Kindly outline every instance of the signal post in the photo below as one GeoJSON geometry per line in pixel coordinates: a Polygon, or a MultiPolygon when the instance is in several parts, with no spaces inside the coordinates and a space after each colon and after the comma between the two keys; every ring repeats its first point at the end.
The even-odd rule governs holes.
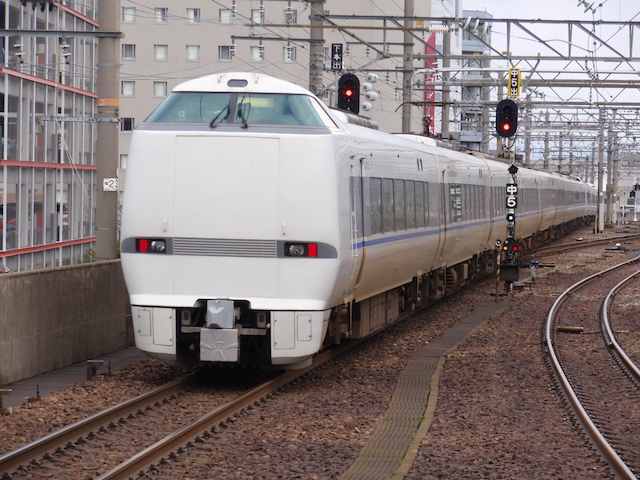
{"type": "Polygon", "coordinates": [[[513,282],[519,281],[519,269],[517,256],[519,248],[515,230],[518,188],[517,177],[518,167],[512,163],[508,169],[511,178],[510,182],[506,184],[506,203],[507,213],[506,217],[507,223],[507,236],[502,245],[502,248],[505,255],[503,262],[500,268],[500,280],[506,282],[506,291],[511,293],[513,282]]]}
{"type": "MultiPolygon", "coordinates": [[[[515,145],[514,139],[509,148],[511,164],[508,169],[510,180],[506,186],[506,200],[505,205],[507,212],[506,217],[507,225],[506,238],[502,244],[502,248],[504,255],[500,268],[499,280],[505,281],[505,289],[509,294],[512,290],[512,285],[519,280],[519,267],[517,258],[519,247],[516,235],[516,212],[518,201],[518,189],[517,176],[518,168],[514,163],[515,145]]],[[[512,99],[504,99],[497,104],[496,111],[496,134],[503,138],[509,138],[514,136],[517,130],[518,122],[518,106],[512,99]]]]}

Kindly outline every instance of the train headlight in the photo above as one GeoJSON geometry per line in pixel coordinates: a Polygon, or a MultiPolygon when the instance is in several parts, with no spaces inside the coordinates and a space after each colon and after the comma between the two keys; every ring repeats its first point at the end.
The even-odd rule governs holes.
{"type": "Polygon", "coordinates": [[[136,239],[136,251],[143,253],[166,253],[167,248],[166,245],[166,241],[162,239],[136,239]]]}
{"type": "Polygon", "coordinates": [[[158,253],[165,253],[166,251],[166,242],[163,240],[152,240],[150,243],[150,251],[158,253]]]}
{"type": "Polygon", "coordinates": [[[305,252],[305,246],[301,244],[290,244],[288,248],[288,252],[289,256],[304,256],[305,252]]]}
{"type": "Polygon", "coordinates": [[[318,253],[318,245],[315,243],[285,243],[285,256],[300,257],[317,257],[318,253]]]}

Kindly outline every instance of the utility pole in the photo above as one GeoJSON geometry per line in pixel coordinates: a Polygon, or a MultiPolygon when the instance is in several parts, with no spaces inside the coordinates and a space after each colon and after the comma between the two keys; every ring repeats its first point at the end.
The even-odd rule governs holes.
{"type": "Polygon", "coordinates": [[[407,17],[404,23],[405,30],[403,36],[404,47],[403,48],[403,77],[402,100],[402,133],[411,133],[411,101],[413,70],[413,49],[414,45],[413,40],[412,29],[414,25],[412,18],[414,15],[414,0],[405,0],[404,5],[404,15],[407,17]]]}
{"type": "Polygon", "coordinates": [[[449,83],[450,71],[450,61],[451,63],[450,54],[450,34],[447,30],[443,35],[443,42],[442,49],[443,53],[442,92],[442,105],[441,132],[444,140],[448,140],[450,137],[450,87],[449,83]]]}
{"type": "Polygon", "coordinates": [[[550,118],[548,108],[545,115],[545,123],[546,127],[544,135],[544,150],[543,169],[549,171],[549,158],[550,154],[549,147],[549,130],[550,118]]]}
{"type": "MultiPolygon", "coordinates": [[[[482,86],[482,99],[484,103],[482,110],[482,130],[481,151],[487,154],[489,153],[489,142],[490,134],[489,136],[490,114],[488,104],[490,101],[490,96],[491,88],[487,85],[482,86]]],[[[491,60],[484,59],[482,60],[483,72],[483,78],[487,79],[491,79],[491,75],[489,71],[491,67],[491,60]]]]}
{"type": "Polygon", "coordinates": [[[322,94],[323,82],[323,67],[324,51],[323,22],[324,6],[325,0],[310,0],[310,54],[309,77],[309,89],[313,94],[318,95],[322,94]]]}
{"type": "Polygon", "coordinates": [[[524,121],[525,130],[524,135],[524,154],[523,163],[525,167],[529,167],[531,164],[531,107],[530,103],[531,101],[531,92],[527,90],[525,102],[524,121]]]}
{"type": "Polygon", "coordinates": [[[596,229],[595,233],[604,233],[605,217],[604,190],[603,192],[604,180],[604,125],[606,114],[605,108],[600,108],[599,111],[598,138],[598,184],[597,188],[598,198],[597,214],[596,229]]]}
{"type": "MultiPolygon", "coordinates": [[[[100,36],[99,40],[98,56],[97,92],[98,96],[97,115],[97,143],[96,147],[97,175],[96,236],[96,260],[107,260],[117,258],[117,222],[118,200],[117,184],[119,117],[120,40],[115,37],[100,36]]],[[[100,30],[112,32],[120,31],[120,0],[101,0],[98,16],[100,30]]]]}

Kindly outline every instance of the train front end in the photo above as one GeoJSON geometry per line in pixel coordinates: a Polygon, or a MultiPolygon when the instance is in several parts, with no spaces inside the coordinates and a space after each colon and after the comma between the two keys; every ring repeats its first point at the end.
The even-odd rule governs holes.
{"type": "Polygon", "coordinates": [[[332,148],[330,118],[317,99],[300,87],[259,74],[226,74],[194,80],[178,86],[161,106],[134,132],[129,157],[123,206],[121,243],[123,271],[130,296],[136,345],[151,356],[173,362],[205,362],[259,366],[303,366],[321,348],[342,271],[347,267],[340,260],[339,208],[336,181],[336,167],[332,148]]]}

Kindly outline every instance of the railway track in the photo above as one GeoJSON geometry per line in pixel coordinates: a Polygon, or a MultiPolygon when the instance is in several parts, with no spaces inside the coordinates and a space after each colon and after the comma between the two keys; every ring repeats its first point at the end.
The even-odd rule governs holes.
{"type": "Polygon", "coordinates": [[[250,408],[285,385],[341,354],[359,343],[355,341],[343,344],[315,358],[313,363],[305,369],[290,371],[261,383],[247,391],[231,398],[215,397],[213,409],[208,396],[211,392],[187,392],[195,379],[193,374],[162,386],[150,392],[86,418],[0,457],[0,480],[8,480],[64,476],[66,480],[92,478],[102,480],[127,479],[159,462],[165,463],[177,458],[176,453],[192,441],[198,442],[200,438],[211,436],[211,431],[246,408],[250,408]],[[169,419],[172,412],[181,406],[190,405],[190,420],[177,426],[169,419]],[[191,407],[197,402],[202,408],[191,407]]]}
{"type": "Polygon", "coordinates": [[[523,259],[529,259],[540,256],[561,253],[578,249],[586,248],[595,246],[622,243],[640,239],[640,234],[632,234],[606,238],[589,240],[582,240],[564,244],[537,248],[523,256],[523,259]]]}
{"type": "Polygon", "coordinates": [[[561,295],[550,310],[544,332],[543,342],[547,349],[548,359],[562,392],[593,443],[607,461],[618,478],[635,479],[640,471],[640,425],[635,414],[640,398],[637,369],[620,348],[610,324],[608,312],[611,308],[611,302],[617,291],[637,277],[639,256],[590,276],[575,284],[561,295]],[[604,300],[601,292],[609,292],[604,300]]]}

